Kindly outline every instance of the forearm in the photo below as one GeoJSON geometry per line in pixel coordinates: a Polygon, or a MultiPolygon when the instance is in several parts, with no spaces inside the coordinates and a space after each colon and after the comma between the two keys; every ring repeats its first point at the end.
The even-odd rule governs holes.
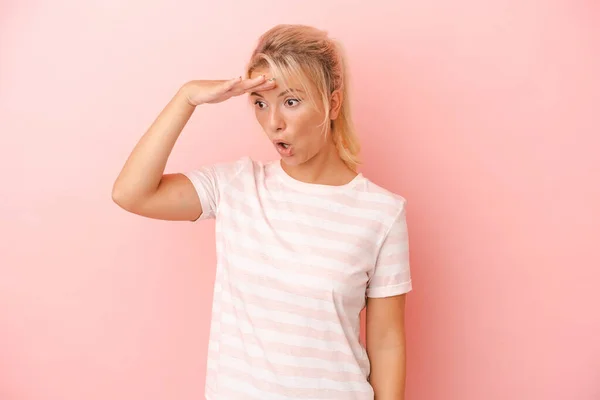
{"type": "Polygon", "coordinates": [[[163,175],[167,161],[178,138],[193,113],[195,107],[190,105],[181,89],[177,93],[165,107],[136,145],[127,160],[113,186],[113,196],[124,202],[134,202],[150,195],[157,190],[163,175]]]}
{"type": "Polygon", "coordinates": [[[405,400],[406,364],[406,353],[404,344],[398,346],[385,348],[383,347],[371,351],[369,355],[371,366],[370,382],[374,390],[375,396],[375,400],[405,400]]]}

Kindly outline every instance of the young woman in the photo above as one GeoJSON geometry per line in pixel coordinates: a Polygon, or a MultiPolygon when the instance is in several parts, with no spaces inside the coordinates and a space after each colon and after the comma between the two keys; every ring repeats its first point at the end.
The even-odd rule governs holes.
{"type": "Polygon", "coordinates": [[[352,125],[344,62],[338,45],[322,31],[302,25],[279,25],[262,35],[247,67],[246,76],[224,81],[197,80],[184,84],[137,144],[114,184],[113,200],[125,210],[150,218],[193,221],[216,217],[217,269],[207,366],[206,393],[207,400],[284,399],[403,400],[406,367],[404,322],[405,294],[411,290],[405,199],[377,185],[356,171],[358,144],[352,125]],[[224,101],[248,92],[258,121],[280,156],[277,161],[261,162],[245,157],[231,162],[209,165],[185,173],[164,174],[165,165],[176,140],[197,106],[224,101]],[[366,305],[366,349],[359,340],[359,314],[366,305]]]}

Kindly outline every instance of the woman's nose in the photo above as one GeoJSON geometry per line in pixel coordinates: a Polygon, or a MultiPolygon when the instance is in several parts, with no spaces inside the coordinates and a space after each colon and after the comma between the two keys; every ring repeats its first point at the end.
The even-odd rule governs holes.
{"type": "Polygon", "coordinates": [[[273,132],[277,132],[283,130],[285,127],[285,122],[283,118],[279,112],[275,110],[276,111],[271,111],[269,117],[269,127],[273,132]]]}

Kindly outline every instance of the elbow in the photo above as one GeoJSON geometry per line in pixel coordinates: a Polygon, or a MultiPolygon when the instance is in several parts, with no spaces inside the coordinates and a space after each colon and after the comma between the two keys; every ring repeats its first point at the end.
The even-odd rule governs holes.
{"type": "Polygon", "coordinates": [[[133,203],[132,198],[123,188],[116,184],[112,187],[112,194],[111,192],[113,202],[125,210],[130,211],[133,207],[133,203]]]}
{"type": "Polygon", "coordinates": [[[115,184],[112,190],[112,194],[111,194],[113,202],[126,211],[137,214],[141,214],[145,208],[147,201],[152,195],[147,195],[141,194],[131,190],[130,188],[125,188],[121,185],[115,184]]]}

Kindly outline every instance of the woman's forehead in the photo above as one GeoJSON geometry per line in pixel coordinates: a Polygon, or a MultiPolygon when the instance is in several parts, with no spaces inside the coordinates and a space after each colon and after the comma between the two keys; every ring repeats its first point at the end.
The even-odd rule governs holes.
{"type": "Polygon", "coordinates": [[[278,87],[285,89],[300,89],[312,91],[316,89],[310,79],[305,75],[290,74],[280,71],[273,72],[269,67],[261,67],[252,70],[249,77],[253,78],[258,76],[264,74],[267,79],[275,78],[278,87]]]}

